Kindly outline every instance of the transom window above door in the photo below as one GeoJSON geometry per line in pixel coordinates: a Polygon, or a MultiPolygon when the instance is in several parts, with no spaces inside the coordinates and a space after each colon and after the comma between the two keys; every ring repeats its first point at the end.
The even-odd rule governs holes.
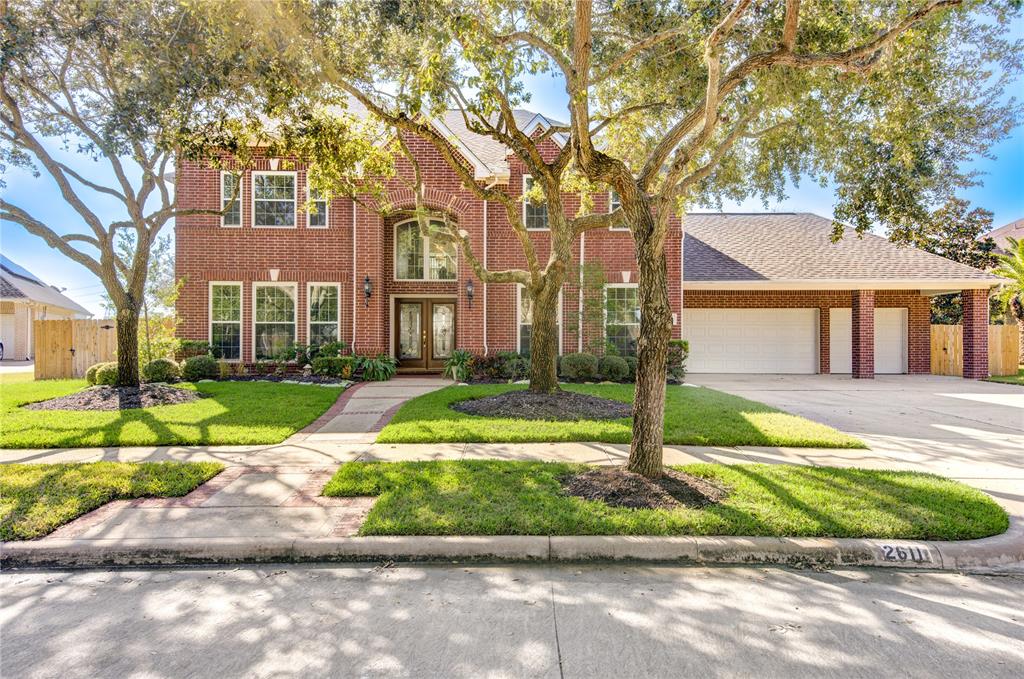
{"type": "Polygon", "coordinates": [[[445,225],[436,219],[430,222],[428,236],[421,236],[419,225],[415,219],[397,224],[395,228],[395,280],[457,280],[457,244],[442,236],[445,225]]]}

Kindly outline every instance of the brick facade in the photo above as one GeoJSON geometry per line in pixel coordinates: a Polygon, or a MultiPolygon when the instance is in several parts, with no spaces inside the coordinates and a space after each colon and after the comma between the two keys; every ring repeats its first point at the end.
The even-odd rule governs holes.
{"type": "Polygon", "coordinates": [[[851,334],[852,338],[852,376],[856,379],[870,379],[874,377],[874,332],[875,292],[871,290],[854,290],[852,294],[851,334]]]}
{"type": "Polygon", "coordinates": [[[963,377],[967,379],[982,379],[989,376],[988,331],[989,304],[987,290],[966,290],[962,292],[963,308],[963,377]]]}
{"type": "MultiPolygon", "coordinates": [[[[188,215],[176,219],[176,276],[185,281],[177,303],[180,338],[209,340],[209,282],[238,282],[242,284],[242,361],[253,362],[253,283],[271,280],[275,270],[277,282],[297,284],[296,342],[307,342],[307,287],[309,283],[338,283],[341,290],[340,338],[360,353],[390,353],[393,349],[393,300],[398,297],[447,297],[457,301],[456,345],[480,354],[516,349],[518,331],[515,284],[484,284],[474,276],[464,256],[460,254],[456,281],[400,281],[394,275],[394,228],[415,204],[406,184],[396,179],[388,185],[388,216],[345,198],[331,201],[326,228],[308,228],[303,206],[306,189],[306,166],[294,159],[282,160],[276,167],[295,172],[298,204],[296,228],[253,228],[252,223],[252,171],[272,170],[271,159],[260,159],[242,177],[242,227],[222,227],[220,215],[188,215]],[[373,292],[367,304],[363,292],[363,280],[369,276],[373,292]],[[471,304],[465,288],[470,279],[475,287],[471,304]]],[[[410,137],[408,142],[430,183],[426,198],[431,208],[443,211],[469,233],[476,256],[494,270],[526,267],[525,257],[501,204],[483,202],[462,186],[458,177],[429,143],[410,137]]],[[[627,231],[591,230],[573,244],[574,262],[599,260],[604,264],[609,282],[623,283],[623,271],[635,284],[637,273],[631,234],[627,231]]],[[[183,209],[219,209],[221,173],[207,164],[184,160],[178,164],[177,183],[179,206],[183,209]]],[[[584,326],[582,339],[576,321],[580,297],[575,280],[567,280],[563,290],[562,347],[571,353],[603,330],[584,326]]],[[[681,317],[681,224],[675,219],[670,227],[667,249],[672,304],[677,320],[681,317]]],[[[508,192],[521,196],[524,170],[522,164],[511,156],[508,192]]],[[[529,234],[541,263],[547,260],[550,248],[549,232],[533,231],[529,234]]],[[[579,208],[579,197],[565,196],[564,213],[573,217],[579,208]]],[[[594,196],[595,210],[608,210],[608,194],[594,196]]],[[[413,171],[401,160],[397,172],[408,179],[413,171]]],[[[542,149],[546,154],[558,153],[550,139],[542,149]]],[[[673,336],[682,336],[677,322],[673,336]]]]}
{"type": "MultiPolygon", "coordinates": [[[[517,350],[516,286],[509,284],[484,284],[475,278],[463,255],[459,256],[455,281],[395,281],[394,229],[414,203],[406,183],[396,179],[388,185],[388,215],[343,198],[331,201],[326,228],[308,228],[303,206],[306,190],[306,168],[302,162],[281,161],[277,169],[295,170],[298,201],[295,228],[253,228],[252,170],[242,174],[242,227],[222,227],[219,215],[189,215],[178,218],[176,226],[176,275],[185,281],[177,305],[180,337],[208,341],[210,282],[239,282],[242,286],[242,361],[253,362],[253,283],[273,280],[297,285],[296,342],[307,343],[307,287],[309,283],[337,283],[340,287],[340,338],[360,353],[392,353],[394,301],[398,297],[447,297],[457,301],[456,346],[481,354],[517,350]],[[369,276],[373,293],[368,301],[363,295],[363,281],[369,276]],[[466,284],[473,280],[474,298],[469,301],[466,284]]],[[[469,233],[475,253],[492,270],[525,267],[525,258],[501,204],[482,202],[466,189],[433,147],[420,139],[407,139],[429,181],[427,200],[432,208],[443,211],[469,233]]],[[[666,251],[673,318],[673,337],[683,338],[682,308],[817,308],[819,312],[819,372],[829,373],[829,311],[833,308],[855,308],[855,293],[844,291],[682,291],[682,223],[672,221],[666,251]]],[[[600,229],[586,232],[573,246],[574,263],[600,261],[607,283],[636,283],[637,273],[633,243],[629,231],[600,229]]],[[[908,308],[908,372],[930,373],[929,299],[915,290],[873,292],[873,306],[908,308]]],[[[179,207],[217,210],[220,202],[220,173],[206,164],[183,160],[178,164],[177,185],[179,207]]],[[[603,341],[603,326],[578,322],[581,293],[571,275],[562,289],[562,352],[590,349],[603,341]]],[[[523,185],[523,165],[510,156],[509,194],[519,196],[523,185]]],[[[548,232],[530,232],[540,262],[547,260],[550,245],[548,232]]],[[[579,207],[578,196],[565,196],[565,214],[574,216],[579,207]]],[[[608,194],[594,195],[594,210],[608,210],[608,194]]],[[[854,363],[864,375],[867,363],[854,347],[854,363]]],[[[253,170],[271,170],[271,159],[258,159],[253,170]]],[[[411,167],[398,163],[399,176],[411,177],[411,167]]],[[[543,150],[546,155],[558,152],[550,139],[543,150]]]]}

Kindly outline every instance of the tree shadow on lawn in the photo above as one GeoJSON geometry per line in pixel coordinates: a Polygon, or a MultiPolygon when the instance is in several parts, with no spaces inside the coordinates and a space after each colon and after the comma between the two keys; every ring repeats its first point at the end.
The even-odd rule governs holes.
{"type": "Polygon", "coordinates": [[[301,397],[313,394],[311,386],[248,384],[237,389],[217,383],[191,385],[207,396],[191,403],[112,411],[26,411],[20,407],[32,401],[19,402],[7,411],[1,434],[5,448],[173,445],[258,444],[276,444],[314,420],[336,400],[338,392],[314,405],[301,397]],[[296,411],[306,410],[302,419],[297,419],[296,411]]]}

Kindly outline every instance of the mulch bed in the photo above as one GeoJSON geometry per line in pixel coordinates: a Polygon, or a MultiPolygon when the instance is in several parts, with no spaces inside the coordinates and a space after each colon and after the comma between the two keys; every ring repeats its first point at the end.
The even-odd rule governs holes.
{"type": "Polygon", "coordinates": [[[137,387],[94,386],[72,394],[48,400],[24,405],[26,409],[39,410],[110,411],[143,408],[164,405],[175,405],[193,402],[207,396],[195,391],[177,388],[161,384],[145,384],[137,387]]]}
{"type": "Polygon", "coordinates": [[[550,394],[522,390],[502,393],[497,395],[456,402],[450,406],[453,410],[472,415],[502,418],[566,421],[591,420],[607,420],[631,417],[631,404],[575,392],[561,391],[550,394]]]}
{"type": "Polygon", "coordinates": [[[661,478],[653,480],[620,468],[598,468],[579,474],[567,477],[561,481],[566,494],[590,500],[601,501],[611,506],[639,509],[670,509],[682,507],[698,509],[720,502],[727,494],[724,490],[701,478],[666,468],[661,478]]]}

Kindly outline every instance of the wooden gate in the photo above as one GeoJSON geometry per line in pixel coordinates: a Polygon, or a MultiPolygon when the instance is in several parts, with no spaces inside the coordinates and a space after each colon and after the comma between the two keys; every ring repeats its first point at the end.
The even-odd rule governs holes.
{"type": "MultiPolygon", "coordinates": [[[[961,376],[963,372],[963,330],[961,325],[931,325],[931,374],[961,376]]],[[[989,325],[989,374],[995,376],[1016,375],[1018,370],[1019,333],[1016,325],[989,325]]]]}
{"type": "Polygon", "coordinates": [[[89,366],[101,362],[114,361],[116,352],[116,333],[114,321],[109,320],[35,320],[34,325],[34,350],[35,356],[34,373],[35,379],[53,379],[83,377],[89,366]]]}

